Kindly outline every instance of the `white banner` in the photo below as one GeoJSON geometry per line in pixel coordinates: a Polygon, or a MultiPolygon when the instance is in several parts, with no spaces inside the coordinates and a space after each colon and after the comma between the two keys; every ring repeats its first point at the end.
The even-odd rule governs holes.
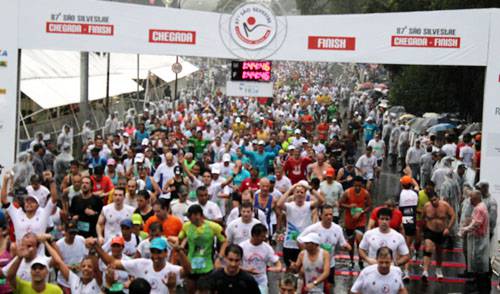
{"type": "Polygon", "coordinates": [[[273,97],[273,84],[275,83],[269,82],[258,82],[236,81],[227,81],[226,86],[226,95],[240,97],[240,96],[253,97],[273,97]]]}
{"type": "Polygon", "coordinates": [[[493,10],[486,9],[353,15],[327,15],[274,17],[269,10],[255,8],[255,3],[239,8],[234,15],[127,4],[112,2],[84,0],[75,1],[59,0],[20,0],[20,22],[19,41],[21,48],[102,51],[153,54],[160,54],[230,58],[282,60],[294,60],[404,64],[479,65],[486,65],[490,16],[493,10]]]}
{"type": "Polygon", "coordinates": [[[2,111],[0,118],[0,138],[2,138],[2,150],[0,153],[0,164],[6,167],[12,167],[14,160],[16,136],[17,84],[18,48],[18,33],[17,29],[18,19],[18,1],[4,1],[2,4],[2,17],[0,17],[0,108],[2,111]]]}
{"type": "MultiPolygon", "coordinates": [[[[485,81],[484,98],[480,97],[471,97],[471,103],[474,103],[474,99],[483,99],[483,122],[482,126],[483,130],[481,144],[481,173],[480,171],[481,180],[486,181],[490,184],[490,192],[499,204],[500,202],[500,177],[498,172],[500,165],[500,61],[495,53],[500,52],[500,11],[495,11],[491,19],[491,29],[489,43],[489,52],[491,52],[488,59],[485,81]]],[[[492,240],[497,240],[498,234],[500,227],[500,218],[497,218],[496,237],[492,240]]]]}

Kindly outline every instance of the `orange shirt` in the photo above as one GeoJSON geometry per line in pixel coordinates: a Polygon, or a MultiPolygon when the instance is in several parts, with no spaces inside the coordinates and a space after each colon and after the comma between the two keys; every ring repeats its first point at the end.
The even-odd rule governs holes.
{"type": "MultiPolygon", "coordinates": [[[[368,191],[362,187],[358,195],[355,192],[354,186],[346,190],[347,196],[347,204],[356,204],[356,207],[364,209],[366,208],[366,203],[368,195],[368,191]]],[[[355,221],[352,217],[351,213],[351,209],[346,209],[345,214],[345,225],[346,229],[353,230],[357,228],[366,226],[367,220],[366,213],[362,215],[355,221]]]]}
{"type": "Polygon", "coordinates": [[[166,219],[162,222],[160,221],[156,215],[151,216],[146,222],[144,226],[144,231],[148,233],[149,235],[149,226],[155,222],[159,222],[162,223],[163,233],[164,233],[165,237],[174,236],[178,236],[178,235],[182,229],[182,223],[180,219],[175,216],[171,215],[168,215],[167,219],[166,219]]]}

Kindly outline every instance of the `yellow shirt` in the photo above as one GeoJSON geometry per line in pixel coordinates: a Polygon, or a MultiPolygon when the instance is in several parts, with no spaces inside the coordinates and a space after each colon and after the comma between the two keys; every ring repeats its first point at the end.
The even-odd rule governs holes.
{"type": "Polygon", "coordinates": [[[31,282],[23,280],[18,277],[16,277],[16,288],[13,293],[26,294],[41,294],[39,293],[48,294],[62,294],[63,292],[61,288],[55,284],[47,283],[45,288],[44,291],[40,292],[35,291],[32,287],[32,286],[31,282]]]}

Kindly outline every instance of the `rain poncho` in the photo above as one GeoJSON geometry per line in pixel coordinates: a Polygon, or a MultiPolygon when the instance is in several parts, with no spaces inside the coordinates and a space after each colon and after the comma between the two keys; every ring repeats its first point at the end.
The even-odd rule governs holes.
{"type": "Polygon", "coordinates": [[[399,137],[400,136],[401,128],[397,127],[394,127],[391,132],[389,142],[389,154],[398,154],[398,148],[397,150],[399,137]]]}
{"type": "Polygon", "coordinates": [[[485,273],[489,271],[489,254],[490,250],[489,247],[490,243],[489,240],[489,231],[490,233],[488,212],[486,206],[482,201],[473,208],[471,219],[471,223],[467,226],[463,228],[463,232],[467,232],[467,259],[468,271],[474,273],[485,273]]]}
{"type": "Polygon", "coordinates": [[[134,108],[131,108],[127,110],[127,114],[126,116],[124,125],[125,125],[130,122],[134,127],[136,126],[135,123],[136,112],[134,108]]]}
{"type": "Polygon", "coordinates": [[[118,129],[120,125],[120,124],[117,117],[117,113],[116,112],[114,113],[109,115],[105,122],[105,124],[103,130],[103,135],[105,136],[109,134],[115,134],[118,129]]]}
{"type": "Polygon", "coordinates": [[[91,129],[90,122],[89,120],[85,121],[82,127],[82,131],[81,133],[82,139],[82,141],[85,145],[89,140],[93,140],[94,138],[94,131],[91,129]]]}
{"type": "Polygon", "coordinates": [[[60,133],[57,139],[57,146],[60,151],[61,151],[63,146],[66,144],[71,147],[70,148],[70,153],[72,153],[73,139],[73,130],[69,125],[65,124],[64,124],[60,133]]]}
{"type": "MultiPolygon", "coordinates": [[[[447,201],[457,214],[460,210],[460,206],[461,192],[460,187],[457,181],[454,176],[453,171],[450,169],[446,175],[444,181],[441,186],[440,190],[440,195],[443,200],[447,201]]],[[[456,233],[456,228],[457,222],[455,222],[454,226],[454,230],[456,233]]]]}
{"type": "Polygon", "coordinates": [[[33,167],[29,161],[29,154],[26,152],[20,152],[17,158],[17,161],[13,168],[14,176],[14,188],[23,188],[29,185],[31,176],[34,175],[34,171],[33,167]]]}
{"type": "Polygon", "coordinates": [[[69,169],[70,165],[70,163],[73,159],[73,156],[71,154],[71,146],[68,144],[64,144],[61,149],[61,153],[57,156],[56,157],[54,161],[54,171],[56,183],[59,185],[62,181],[64,177],[69,169]]]}

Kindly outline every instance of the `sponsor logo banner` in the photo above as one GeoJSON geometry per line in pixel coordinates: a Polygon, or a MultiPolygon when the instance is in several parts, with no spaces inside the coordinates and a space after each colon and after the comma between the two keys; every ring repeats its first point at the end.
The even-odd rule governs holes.
{"type": "Polygon", "coordinates": [[[308,36],[308,49],[315,50],[343,50],[354,51],[356,47],[356,37],[350,37],[328,36],[308,36]]]}

